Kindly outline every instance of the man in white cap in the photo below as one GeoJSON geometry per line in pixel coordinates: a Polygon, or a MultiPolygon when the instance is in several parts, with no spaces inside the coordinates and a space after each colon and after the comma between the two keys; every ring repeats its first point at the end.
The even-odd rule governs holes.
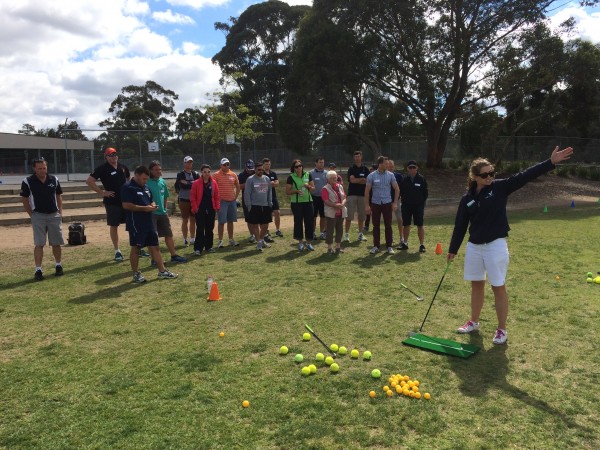
{"type": "Polygon", "coordinates": [[[240,245],[233,238],[234,227],[233,223],[237,221],[237,198],[240,192],[240,186],[238,178],[234,172],[230,170],[230,161],[226,158],[222,158],[220,162],[220,169],[214,173],[213,178],[217,183],[220,195],[220,208],[218,212],[218,241],[217,248],[224,248],[223,239],[225,224],[227,224],[227,230],[230,246],[236,246],[240,245]]]}

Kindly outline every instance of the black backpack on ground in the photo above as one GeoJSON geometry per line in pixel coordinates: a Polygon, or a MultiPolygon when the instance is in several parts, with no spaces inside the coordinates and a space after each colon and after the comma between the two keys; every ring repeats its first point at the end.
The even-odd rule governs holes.
{"type": "Polygon", "coordinates": [[[87,239],[85,235],[85,224],[78,222],[76,222],[69,225],[68,230],[69,230],[68,241],[69,245],[81,245],[85,244],[87,239]]]}

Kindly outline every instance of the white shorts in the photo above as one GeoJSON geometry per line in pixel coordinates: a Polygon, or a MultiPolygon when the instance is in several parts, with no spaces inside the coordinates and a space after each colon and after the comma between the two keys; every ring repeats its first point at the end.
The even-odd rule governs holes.
{"type": "Polygon", "coordinates": [[[467,243],[464,267],[464,279],[468,281],[482,281],[486,280],[486,273],[489,281],[492,286],[496,287],[505,285],[506,277],[509,261],[509,255],[506,238],[500,238],[486,244],[474,244],[470,242],[467,243]]]}

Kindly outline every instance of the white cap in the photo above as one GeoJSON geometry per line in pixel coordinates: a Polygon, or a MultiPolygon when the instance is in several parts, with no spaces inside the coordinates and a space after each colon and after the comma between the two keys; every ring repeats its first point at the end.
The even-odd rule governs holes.
{"type": "Polygon", "coordinates": [[[220,165],[227,164],[225,163],[230,163],[230,161],[226,158],[222,158],[220,162],[220,165]]]}
{"type": "Polygon", "coordinates": [[[193,161],[193,158],[190,156],[185,156],[183,162],[186,163],[190,161],[193,161]]]}

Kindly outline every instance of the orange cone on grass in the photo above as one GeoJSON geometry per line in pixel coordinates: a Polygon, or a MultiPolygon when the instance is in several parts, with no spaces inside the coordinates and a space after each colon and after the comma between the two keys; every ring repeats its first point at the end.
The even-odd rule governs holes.
{"type": "Polygon", "coordinates": [[[220,300],[222,299],[219,291],[217,282],[213,282],[211,288],[209,296],[207,300],[210,301],[215,301],[220,300]]]}
{"type": "Polygon", "coordinates": [[[438,242],[436,246],[435,253],[435,254],[440,255],[444,252],[443,251],[442,248],[441,243],[438,242]]]}

